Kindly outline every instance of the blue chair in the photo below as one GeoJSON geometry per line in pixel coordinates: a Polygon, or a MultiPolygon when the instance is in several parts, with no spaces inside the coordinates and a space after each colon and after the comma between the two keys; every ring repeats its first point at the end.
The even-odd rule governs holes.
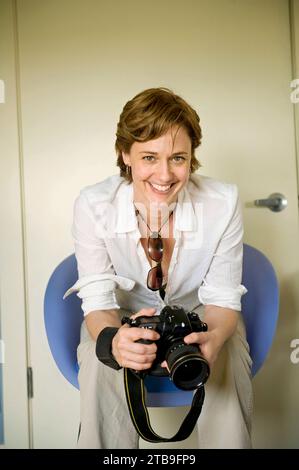
{"type": "MultiPolygon", "coordinates": [[[[275,334],[279,308],[279,291],[277,279],[273,268],[269,260],[258,250],[244,243],[243,272],[243,278],[242,283],[248,288],[248,293],[242,297],[242,311],[246,327],[248,342],[250,346],[250,354],[253,361],[252,373],[253,377],[261,367],[267,356],[275,334]]],[[[63,296],[67,289],[77,281],[77,269],[75,255],[70,255],[58,265],[51,276],[47,286],[44,301],[44,311],[46,331],[51,352],[60,371],[71,384],[78,388],[78,367],[76,353],[80,338],[80,328],[83,318],[81,307],[81,301],[76,295],[72,295],[63,300],[63,296]]],[[[193,393],[177,389],[168,378],[160,378],[148,376],[146,380],[146,386],[148,393],[148,406],[171,406],[190,405],[193,393]]]]}

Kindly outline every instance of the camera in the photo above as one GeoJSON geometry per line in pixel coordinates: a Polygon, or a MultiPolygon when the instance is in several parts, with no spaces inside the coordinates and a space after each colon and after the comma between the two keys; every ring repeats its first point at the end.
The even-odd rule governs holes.
{"type": "MultiPolygon", "coordinates": [[[[156,341],[157,349],[157,355],[152,367],[144,372],[151,375],[165,376],[165,369],[160,366],[161,362],[166,360],[169,371],[169,375],[175,386],[183,390],[193,390],[199,388],[207,381],[210,371],[208,363],[200,353],[199,344],[184,344],[184,337],[193,332],[198,332],[207,331],[207,324],[201,321],[196,312],[186,312],[181,306],[165,306],[158,316],[149,317],[147,316],[139,316],[133,320],[127,317],[122,318],[122,324],[127,323],[131,327],[135,327],[152,329],[158,332],[161,337],[156,341]]],[[[150,345],[151,341],[141,339],[139,342],[150,345]]]]}

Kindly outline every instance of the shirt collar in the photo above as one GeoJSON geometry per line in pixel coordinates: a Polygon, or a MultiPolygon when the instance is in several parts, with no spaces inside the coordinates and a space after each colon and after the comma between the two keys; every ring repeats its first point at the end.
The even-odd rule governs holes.
{"type": "MultiPolygon", "coordinates": [[[[114,203],[116,210],[116,214],[115,233],[124,233],[133,231],[138,229],[138,225],[133,202],[133,185],[125,182],[119,186],[114,203]]],[[[178,194],[178,202],[175,211],[175,219],[174,230],[185,231],[197,231],[197,220],[191,196],[188,188],[190,184],[189,182],[178,194]]]]}

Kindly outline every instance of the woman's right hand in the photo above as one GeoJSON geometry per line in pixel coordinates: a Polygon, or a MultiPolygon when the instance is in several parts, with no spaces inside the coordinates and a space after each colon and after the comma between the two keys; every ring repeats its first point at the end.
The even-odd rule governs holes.
{"type": "MultiPolygon", "coordinates": [[[[112,354],[120,366],[133,369],[139,371],[149,369],[156,357],[157,347],[155,343],[147,344],[138,343],[137,341],[141,339],[143,340],[156,341],[159,339],[160,335],[155,331],[147,328],[131,327],[126,324],[119,328],[119,329],[112,341],[112,354]]],[[[130,317],[133,319],[143,315],[148,316],[152,316],[156,313],[154,308],[145,308],[130,317]]]]}

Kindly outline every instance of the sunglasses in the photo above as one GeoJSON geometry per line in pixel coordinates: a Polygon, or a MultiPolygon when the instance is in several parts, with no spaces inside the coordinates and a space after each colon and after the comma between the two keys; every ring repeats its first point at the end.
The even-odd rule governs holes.
{"type": "Polygon", "coordinates": [[[166,284],[163,285],[163,274],[161,265],[163,256],[163,240],[158,232],[153,232],[148,239],[148,253],[151,259],[157,262],[157,265],[150,269],[148,273],[147,280],[147,286],[150,290],[155,291],[165,288],[166,284]]]}

